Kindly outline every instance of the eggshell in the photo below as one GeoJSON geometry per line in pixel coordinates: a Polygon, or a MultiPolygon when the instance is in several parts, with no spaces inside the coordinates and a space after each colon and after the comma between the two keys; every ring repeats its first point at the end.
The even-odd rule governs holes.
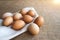
{"type": "Polygon", "coordinates": [[[3,25],[8,26],[12,23],[13,23],[13,18],[10,16],[8,16],[8,18],[7,16],[3,22],[3,25]]]}
{"type": "Polygon", "coordinates": [[[5,12],[7,13],[4,13],[2,17],[3,19],[9,16],[13,16],[13,14],[9,12],[5,12]]]}
{"type": "Polygon", "coordinates": [[[13,17],[15,19],[13,20],[18,20],[22,18],[23,16],[19,13],[16,12],[13,17]]]}
{"type": "Polygon", "coordinates": [[[23,9],[19,12],[23,15],[27,14],[27,11],[24,9],[23,9]]]}
{"type": "Polygon", "coordinates": [[[24,15],[23,20],[27,23],[29,23],[33,21],[33,17],[32,17],[29,15],[24,15]]]}
{"type": "Polygon", "coordinates": [[[37,24],[33,23],[28,26],[28,30],[31,34],[36,35],[39,33],[39,28],[37,24]]]}
{"type": "Polygon", "coordinates": [[[25,22],[22,20],[18,20],[13,23],[13,27],[12,28],[16,30],[18,30],[24,27],[25,26],[25,22]]]}
{"type": "Polygon", "coordinates": [[[33,10],[29,10],[27,14],[33,17],[34,15],[35,17],[35,14],[33,10]]]}
{"type": "Polygon", "coordinates": [[[34,22],[35,23],[40,27],[41,26],[44,24],[44,18],[41,16],[40,16],[36,18],[34,22]]]}

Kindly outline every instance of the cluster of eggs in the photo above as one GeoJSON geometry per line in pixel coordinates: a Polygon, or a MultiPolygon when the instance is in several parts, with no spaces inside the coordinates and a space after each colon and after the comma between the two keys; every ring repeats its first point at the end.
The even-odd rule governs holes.
{"type": "Polygon", "coordinates": [[[12,29],[16,30],[20,30],[21,29],[27,24],[33,21],[33,20],[35,21],[29,25],[28,30],[31,34],[35,35],[39,33],[39,27],[43,25],[44,23],[44,18],[41,16],[39,16],[34,20],[35,13],[33,10],[29,10],[27,13],[27,11],[22,9],[20,12],[13,13],[13,14],[9,12],[8,12],[4,14],[3,15],[3,25],[6,26],[12,25],[12,29]]]}

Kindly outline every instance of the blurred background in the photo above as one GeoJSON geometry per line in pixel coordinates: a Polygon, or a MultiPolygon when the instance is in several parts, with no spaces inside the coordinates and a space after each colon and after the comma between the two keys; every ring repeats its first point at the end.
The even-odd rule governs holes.
{"type": "Polygon", "coordinates": [[[27,32],[23,33],[23,34],[16,37],[10,40],[60,40],[60,0],[0,0],[0,18],[2,18],[2,15],[6,12],[16,12],[25,7],[34,7],[39,15],[44,17],[45,21],[45,25],[44,23],[43,27],[40,28],[40,33],[38,35],[34,36],[31,35],[27,32]]]}

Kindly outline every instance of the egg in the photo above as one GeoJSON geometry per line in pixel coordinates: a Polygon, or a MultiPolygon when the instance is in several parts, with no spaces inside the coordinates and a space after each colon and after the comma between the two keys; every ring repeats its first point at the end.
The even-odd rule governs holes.
{"type": "Polygon", "coordinates": [[[20,13],[16,12],[13,17],[15,19],[13,20],[18,20],[22,18],[23,17],[20,13]]]}
{"type": "Polygon", "coordinates": [[[3,25],[5,26],[8,26],[13,23],[13,18],[10,16],[6,17],[3,21],[3,25]]]}
{"type": "Polygon", "coordinates": [[[34,22],[35,23],[40,27],[41,26],[44,24],[44,18],[41,16],[40,16],[36,18],[34,22]]]}
{"type": "Polygon", "coordinates": [[[23,15],[27,14],[27,11],[24,9],[23,9],[19,12],[23,15]]]}
{"type": "Polygon", "coordinates": [[[18,20],[14,22],[12,28],[16,30],[18,30],[24,27],[25,26],[25,22],[22,20],[18,20]]]}
{"type": "Polygon", "coordinates": [[[39,28],[37,24],[33,23],[32,23],[28,26],[28,30],[31,34],[36,35],[39,33],[39,28]]]}
{"type": "Polygon", "coordinates": [[[23,20],[27,23],[29,23],[33,21],[33,17],[32,17],[29,15],[24,15],[23,20]]]}
{"type": "Polygon", "coordinates": [[[35,17],[35,14],[33,10],[29,10],[27,14],[33,17],[34,15],[35,17]]]}
{"type": "Polygon", "coordinates": [[[7,13],[4,13],[2,17],[3,19],[9,16],[13,16],[13,14],[9,12],[5,12],[7,13]]]}

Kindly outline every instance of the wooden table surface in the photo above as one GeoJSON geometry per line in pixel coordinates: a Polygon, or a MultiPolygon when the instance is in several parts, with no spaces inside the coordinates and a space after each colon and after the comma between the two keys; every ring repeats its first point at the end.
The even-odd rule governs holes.
{"type": "Polygon", "coordinates": [[[10,40],[60,40],[60,3],[59,5],[55,4],[50,0],[0,0],[0,18],[2,18],[2,14],[4,14],[6,12],[16,12],[21,9],[25,7],[34,7],[39,15],[44,17],[45,21],[44,25],[40,28],[40,31],[38,35],[34,36],[31,35],[27,32],[24,33],[10,40]]]}

